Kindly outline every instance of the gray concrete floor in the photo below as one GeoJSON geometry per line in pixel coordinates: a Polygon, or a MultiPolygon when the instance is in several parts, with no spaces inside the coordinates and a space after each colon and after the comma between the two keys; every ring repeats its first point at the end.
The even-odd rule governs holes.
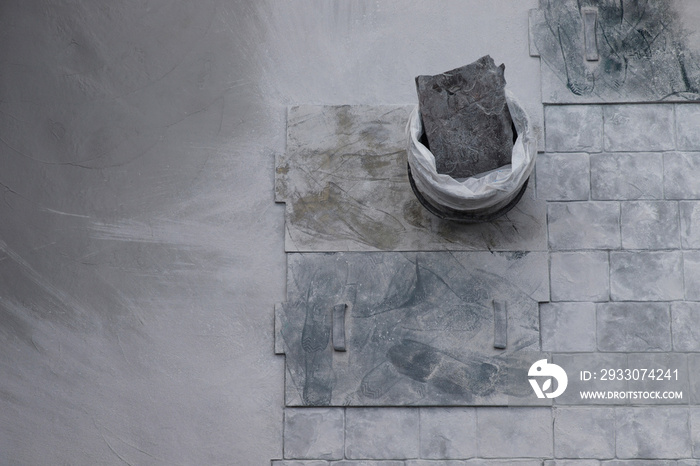
{"type": "Polygon", "coordinates": [[[528,56],[527,12],[537,1],[268,1],[171,0],[93,2],[85,0],[65,2],[8,0],[0,3],[0,219],[0,464],[215,464],[262,465],[282,456],[283,360],[273,355],[273,303],[284,300],[283,206],[273,204],[273,157],[284,150],[286,106],[297,104],[400,104],[416,102],[413,76],[441,72],[470,62],[487,53],[505,64],[509,86],[539,123],[542,119],[538,60],[528,56]]]}

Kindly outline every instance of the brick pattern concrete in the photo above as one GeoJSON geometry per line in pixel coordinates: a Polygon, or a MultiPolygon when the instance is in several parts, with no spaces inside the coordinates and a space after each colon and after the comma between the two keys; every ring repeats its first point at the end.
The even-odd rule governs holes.
{"type": "Polygon", "coordinates": [[[370,461],[364,460],[360,461],[344,460],[330,463],[331,466],[404,466],[406,462],[400,461],[370,461]]]}
{"type": "MultiPolygon", "coordinates": [[[[591,367],[588,355],[595,355],[596,366],[592,367],[611,368],[626,367],[627,363],[627,355],[624,353],[605,353],[601,354],[593,353],[573,353],[569,354],[554,354],[553,359],[554,363],[564,367],[591,367]]],[[[578,377],[570,377],[567,389],[563,395],[555,399],[555,406],[571,406],[576,405],[584,407],[615,406],[629,403],[623,400],[605,399],[581,399],[579,392],[590,389],[590,384],[582,380],[578,377]]],[[[620,391],[627,389],[628,385],[624,380],[614,380],[609,382],[604,386],[608,390],[620,391]]]]}
{"type": "Polygon", "coordinates": [[[604,121],[604,150],[611,152],[644,151],[658,151],[673,150],[675,146],[674,135],[674,109],[672,105],[659,104],[649,105],[611,105],[603,107],[604,121]]]}
{"type": "Polygon", "coordinates": [[[545,153],[538,156],[536,167],[536,189],[538,198],[551,201],[561,201],[588,200],[590,196],[590,189],[589,174],[590,168],[589,153],[555,153],[551,154],[545,153]]]}
{"type": "Polygon", "coordinates": [[[603,112],[601,106],[579,105],[572,105],[568,106],[545,106],[545,140],[546,152],[586,152],[590,153],[601,152],[603,145],[603,112]]]}
{"type": "Polygon", "coordinates": [[[615,458],[615,413],[613,408],[595,407],[586,407],[584,408],[572,408],[556,409],[554,415],[554,434],[555,456],[559,458],[615,458]],[[585,434],[585,443],[581,440],[585,434]]]}
{"type": "Polygon", "coordinates": [[[539,460],[527,460],[519,459],[497,460],[474,459],[470,460],[440,460],[436,461],[420,460],[410,460],[405,462],[405,466],[508,466],[512,465],[519,466],[541,466],[542,462],[539,460]]]}
{"type": "Polygon", "coordinates": [[[317,460],[313,461],[307,461],[299,460],[301,461],[291,460],[272,460],[272,466],[328,466],[330,462],[326,461],[317,460]]]}
{"type": "Polygon", "coordinates": [[[622,203],[621,209],[621,225],[622,245],[623,249],[649,249],[653,250],[668,249],[678,249],[680,245],[679,220],[679,212],[678,203],[674,201],[634,201],[622,203]]]}
{"type": "Polygon", "coordinates": [[[597,460],[578,460],[562,459],[557,460],[545,460],[543,464],[545,466],[599,466],[601,463],[597,460]]]}
{"type": "Polygon", "coordinates": [[[676,302],[671,304],[671,315],[673,342],[673,351],[694,352],[700,352],[700,325],[697,324],[700,322],[700,303],[690,302],[676,302]]]}
{"type": "Polygon", "coordinates": [[[620,204],[612,202],[556,202],[548,204],[548,221],[549,245],[551,250],[594,249],[619,249],[621,244],[620,237],[620,204]]]}
{"type": "Polygon", "coordinates": [[[395,408],[353,408],[346,410],[345,452],[346,459],[388,459],[419,458],[419,410],[395,408]]]}
{"type": "Polygon", "coordinates": [[[664,164],[664,191],[666,199],[700,199],[700,184],[697,179],[697,174],[700,169],[700,153],[680,152],[671,152],[663,154],[664,164]]]}
{"type": "Polygon", "coordinates": [[[344,455],[343,448],[344,412],[340,410],[324,408],[292,409],[286,409],[284,428],[284,457],[290,459],[342,459],[344,455]]]}
{"type": "Polygon", "coordinates": [[[685,299],[689,301],[700,301],[700,251],[695,250],[693,251],[684,251],[683,256],[683,269],[684,277],[685,299]]]}
{"type": "Polygon", "coordinates": [[[545,460],[543,464],[545,466],[598,466],[602,463],[597,460],[580,460],[562,459],[557,460],[545,460]]]}
{"type": "Polygon", "coordinates": [[[552,413],[550,408],[484,408],[477,410],[477,435],[479,456],[487,458],[520,457],[551,457],[553,452],[552,413]]]}
{"type": "MultiPolygon", "coordinates": [[[[637,464],[638,458],[647,458],[650,464],[665,464],[665,460],[700,457],[700,409],[675,406],[621,407],[582,406],[578,407],[536,408],[333,408],[322,413],[315,409],[293,409],[296,418],[289,426],[305,423],[319,415],[326,421],[323,432],[331,437],[345,437],[345,458],[334,460],[289,459],[272,461],[273,466],[495,466],[502,464],[517,464],[524,466],[542,465],[542,458],[553,458],[543,463],[551,466],[601,464],[637,464]],[[344,417],[351,420],[347,427],[327,420],[344,417]],[[465,441],[467,446],[453,445],[465,441]],[[418,440],[419,423],[422,431],[418,440]],[[419,412],[421,422],[416,418],[419,412]]],[[[316,425],[324,424],[317,419],[310,422],[316,425]]],[[[285,432],[285,443],[289,442],[289,432],[285,432]]]]}
{"type": "Polygon", "coordinates": [[[651,406],[670,405],[687,406],[691,395],[690,385],[689,381],[697,378],[697,373],[688,372],[688,355],[683,353],[671,352],[645,352],[643,353],[628,353],[627,356],[629,367],[669,368],[677,370],[677,377],[670,377],[670,381],[665,379],[663,381],[651,380],[638,381],[633,384],[633,389],[638,390],[655,391],[662,387],[665,390],[679,392],[683,392],[684,399],[643,399],[631,400],[630,405],[647,405],[651,406]]]}
{"type": "MultiPolygon", "coordinates": [[[[700,378],[696,377],[692,377],[689,382],[690,398],[690,403],[694,405],[700,404],[700,378]]],[[[690,353],[687,355],[688,365],[688,370],[689,374],[696,374],[700,373],[700,354],[696,353],[690,353]]],[[[700,450],[697,450],[695,456],[700,458],[700,450]]],[[[697,428],[700,434],[700,424],[697,424],[696,430],[697,428]]]]}
{"type": "Polygon", "coordinates": [[[541,303],[540,308],[540,321],[542,350],[548,352],[582,352],[593,351],[597,350],[596,337],[596,304],[587,302],[561,302],[557,303],[541,303]]]}
{"type": "Polygon", "coordinates": [[[664,199],[663,168],[663,153],[600,153],[590,155],[590,192],[592,200],[617,200],[664,199]]]}
{"type": "Polygon", "coordinates": [[[644,460],[639,459],[635,460],[614,460],[601,462],[601,466],[678,466],[676,461],[670,460],[644,460]]]}
{"type": "Polygon", "coordinates": [[[471,458],[477,456],[476,425],[476,410],[472,408],[422,408],[420,412],[420,458],[446,459],[459,458],[471,458]]]}
{"type": "Polygon", "coordinates": [[[663,458],[674,459],[691,457],[691,438],[688,430],[689,420],[689,414],[687,408],[669,407],[625,407],[616,409],[616,452],[618,458],[663,458]]]}
{"type": "Polygon", "coordinates": [[[675,105],[676,119],[676,132],[677,148],[680,150],[698,150],[700,147],[700,132],[697,131],[700,126],[700,108],[696,105],[675,105]]]}
{"type": "Polygon", "coordinates": [[[578,251],[576,252],[556,252],[551,254],[550,280],[551,284],[551,301],[588,301],[597,302],[609,300],[610,292],[609,266],[608,251],[578,251]]]}
{"type": "Polygon", "coordinates": [[[512,465],[519,466],[541,466],[542,462],[539,460],[530,460],[518,459],[498,460],[472,459],[470,460],[409,460],[405,462],[405,466],[508,466],[512,465]]]}
{"type": "Polygon", "coordinates": [[[678,251],[653,251],[619,252],[612,251],[610,255],[610,279],[611,299],[615,301],[663,301],[680,300],[684,297],[682,254],[678,251]]]}
{"type": "MultiPolygon", "coordinates": [[[[547,203],[550,286],[549,302],[540,303],[541,350],[551,354],[553,362],[564,367],[590,367],[592,361],[604,367],[679,367],[679,379],[665,384],[664,389],[683,391],[683,400],[580,400],[579,393],[587,384],[570,374],[568,390],[549,407],[403,408],[352,408],[315,411],[300,409],[289,414],[285,426],[285,460],[273,463],[277,466],[493,466],[509,464],[533,466],[700,466],[700,320],[700,106],[693,104],[661,104],[545,106],[545,153],[539,155],[536,172],[536,194],[547,203]],[[321,425],[334,432],[313,434],[321,425]]],[[[626,390],[631,386],[625,381],[610,381],[608,390],[626,390]]],[[[636,389],[657,390],[656,381],[635,384],[636,389]]]]}
{"type": "Polygon", "coordinates": [[[600,351],[636,352],[641,351],[671,351],[671,337],[670,313],[668,303],[621,302],[623,303],[601,303],[597,305],[597,329],[598,347],[600,351]]]}
{"type": "Polygon", "coordinates": [[[681,238],[681,247],[684,249],[700,249],[700,202],[696,201],[681,201],[679,204],[680,228],[681,238]]]}

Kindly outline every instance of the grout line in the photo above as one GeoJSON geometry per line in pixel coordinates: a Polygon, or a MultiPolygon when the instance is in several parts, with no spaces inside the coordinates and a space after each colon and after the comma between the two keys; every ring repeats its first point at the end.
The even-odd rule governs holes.
{"type": "Polygon", "coordinates": [[[679,249],[681,265],[680,263],[681,271],[681,284],[683,288],[683,301],[687,301],[688,299],[687,295],[687,291],[685,283],[685,251],[680,250],[679,249]]]}
{"type": "MultiPolygon", "coordinates": [[[[686,353],[685,358],[685,366],[688,384],[687,385],[690,391],[690,355],[686,353]]],[[[688,406],[690,407],[694,406],[689,395],[688,402],[688,406]]],[[[692,436],[692,423],[691,425],[690,433],[692,436]]]]}
{"type": "Polygon", "coordinates": [[[542,316],[541,309],[542,305],[547,303],[543,303],[539,302],[541,303],[537,303],[538,307],[538,315],[539,333],[538,331],[539,337],[539,349],[541,353],[543,350],[542,329],[542,316]]]}
{"type": "Polygon", "coordinates": [[[669,325],[670,345],[670,352],[674,352],[673,326],[672,313],[672,301],[670,301],[666,303],[667,307],[667,310],[669,318],[669,325]]]}
{"type": "Polygon", "coordinates": [[[676,352],[674,340],[673,335],[674,337],[673,324],[673,310],[672,306],[673,302],[669,302],[668,304],[669,320],[669,325],[671,341],[671,352],[676,352]]]}
{"type": "Polygon", "coordinates": [[[612,270],[611,251],[609,250],[607,251],[608,265],[608,302],[612,302],[612,270]]]}
{"type": "Polygon", "coordinates": [[[543,133],[543,143],[544,147],[543,148],[545,153],[548,152],[547,143],[547,110],[548,106],[547,105],[543,103],[543,129],[542,127],[543,133]]]}
{"type": "Polygon", "coordinates": [[[678,150],[677,126],[677,108],[678,104],[673,104],[673,110],[672,115],[673,123],[673,144],[674,150],[678,150]]]}
{"type": "Polygon", "coordinates": [[[591,159],[591,155],[590,153],[586,153],[588,166],[588,186],[589,190],[588,195],[588,200],[589,202],[593,201],[592,196],[592,176],[591,159]]]}
{"type": "Polygon", "coordinates": [[[661,158],[661,170],[662,186],[661,184],[662,192],[662,199],[666,200],[666,196],[665,171],[666,152],[663,152],[660,154],[661,158]]]}
{"type": "Polygon", "coordinates": [[[606,134],[605,127],[605,110],[604,106],[600,105],[599,106],[600,110],[601,108],[601,126],[602,124],[601,131],[601,149],[599,152],[603,153],[607,152],[605,145],[605,139],[606,141],[605,134],[606,134]]]}
{"type": "Polygon", "coordinates": [[[423,407],[418,407],[418,437],[417,441],[418,449],[418,459],[423,459],[422,450],[422,416],[424,409],[423,407]]]}
{"type": "Polygon", "coordinates": [[[622,227],[622,201],[617,201],[618,207],[618,237],[619,241],[617,250],[624,250],[623,244],[622,227]]]}
{"type": "Polygon", "coordinates": [[[476,456],[477,458],[481,456],[481,452],[480,437],[478,434],[478,430],[479,425],[478,420],[480,409],[477,407],[474,408],[475,412],[475,417],[474,415],[476,428],[475,430],[476,444],[476,456]]]}
{"type": "MultiPolygon", "coordinates": [[[[547,256],[548,264],[548,270],[549,290],[549,302],[552,302],[552,265],[552,256],[553,252],[551,251],[552,250],[548,251],[548,258],[547,256]]],[[[540,331],[541,333],[541,329],[540,327],[540,331]]]]}
{"type": "Polygon", "coordinates": [[[534,183],[533,192],[533,196],[535,201],[543,201],[540,199],[539,186],[537,174],[538,170],[538,164],[537,160],[541,157],[539,153],[535,157],[535,164],[533,167],[530,177],[530,183],[534,183]]]}
{"type": "Polygon", "coordinates": [[[547,251],[551,251],[550,237],[549,230],[549,226],[550,218],[549,220],[550,201],[546,201],[545,204],[545,232],[547,247],[547,251]]]}
{"type": "Polygon", "coordinates": [[[556,458],[555,447],[555,427],[556,411],[557,409],[553,404],[550,409],[551,416],[552,434],[552,458],[556,458]]]}
{"type": "Polygon", "coordinates": [[[691,439],[690,444],[690,453],[692,458],[695,458],[695,442],[693,442],[692,437],[693,433],[690,407],[686,408],[687,412],[687,429],[689,438],[691,439]]]}
{"type": "Polygon", "coordinates": [[[617,407],[613,406],[613,435],[614,443],[613,441],[614,447],[614,458],[617,458],[617,443],[618,421],[618,411],[617,407]]]}
{"type": "Polygon", "coordinates": [[[479,451],[478,446],[478,427],[476,414],[477,412],[477,407],[472,407],[470,408],[473,413],[473,419],[472,423],[474,439],[475,455],[475,457],[478,456],[479,451]]]}
{"type": "Polygon", "coordinates": [[[677,213],[677,217],[678,237],[678,249],[681,253],[681,255],[683,251],[682,236],[681,220],[680,205],[680,201],[675,201],[677,213]]]}
{"type": "Polygon", "coordinates": [[[595,311],[595,345],[596,347],[595,352],[601,352],[600,348],[599,347],[599,340],[598,335],[599,337],[598,324],[598,319],[599,307],[602,303],[593,303],[595,311]]]}
{"type": "MultiPolygon", "coordinates": [[[[285,405],[282,411],[282,444],[282,458],[287,460],[286,456],[285,447],[285,441],[286,419],[287,409],[285,405]]],[[[286,366],[285,368],[285,379],[286,377],[286,366]]]]}

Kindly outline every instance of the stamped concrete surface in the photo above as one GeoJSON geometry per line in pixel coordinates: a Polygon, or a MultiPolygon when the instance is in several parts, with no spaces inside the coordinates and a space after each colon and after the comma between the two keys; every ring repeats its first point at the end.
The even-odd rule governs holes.
{"type": "Polygon", "coordinates": [[[337,406],[474,405],[533,404],[526,372],[534,361],[540,359],[538,301],[549,299],[549,288],[546,253],[439,252],[419,253],[386,253],[289,254],[287,302],[277,307],[277,346],[286,356],[286,405],[337,406]],[[339,324],[334,316],[338,303],[349,308],[339,324]],[[342,351],[335,350],[339,330],[348,337],[342,351]],[[505,343],[505,349],[494,348],[496,339],[505,343]],[[499,311],[505,314],[501,324],[497,317],[499,311]]]}
{"type": "MultiPolygon", "coordinates": [[[[538,8],[530,11],[530,54],[541,58],[542,100],[547,103],[683,101],[700,99],[700,69],[697,65],[700,54],[699,39],[689,32],[695,30],[700,10],[696,2],[680,0],[658,0],[653,2],[630,0],[610,2],[567,0],[552,1],[540,0],[538,8]]],[[[650,135],[639,135],[639,141],[655,137],[650,135]]],[[[653,145],[661,144],[662,138],[653,140],[653,145]]]]}
{"type": "MultiPolygon", "coordinates": [[[[290,253],[288,301],[279,307],[278,318],[297,321],[296,339],[286,337],[278,350],[287,351],[288,381],[312,369],[325,378],[329,393],[346,390],[345,358],[357,366],[371,355],[388,360],[367,373],[374,380],[395,380],[394,372],[413,381],[414,387],[396,382],[385,392],[377,392],[405,408],[333,408],[353,418],[373,419],[384,428],[373,431],[367,447],[352,456],[355,461],[398,460],[413,465],[514,464],[534,457],[536,464],[585,466],[590,465],[692,465],[698,463],[700,383],[697,377],[700,366],[697,325],[700,314],[700,259],[697,211],[700,143],[684,135],[695,104],[633,103],[613,106],[587,105],[545,106],[546,150],[538,160],[536,194],[547,210],[547,252],[532,252],[518,260],[546,253],[550,295],[538,304],[538,341],[532,344],[568,373],[568,388],[548,406],[489,406],[495,401],[483,398],[445,397],[430,386],[429,378],[400,364],[392,366],[391,351],[375,344],[384,334],[390,341],[401,340],[405,322],[419,322],[422,336],[437,330],[429,345],[445,345],[454,356],[459,348],[485,348],[487,338],[450,340],[450,332],[434,326],[438,322],[457,328],[447,315],[430,319],[438,310],[445,312],[464,301],[450,299],[451,291],[462,297],[450,280],[456,279],[472,290],[475,267],[464,270],[450,264],[454,258],[464,257],[463,263],[475,264],[476,253],[491,258],[481,266],[498,276],[494,252],[451,252],[434,271],[448,288],[433,288],[442,299],[420,312],[424,319],[401,313],[421,308],[412,302],[410,308],[382,305],[392,293],[379,292],[376,304],[369,304],[386,323],[376,324],[375,339],[362,340],[362,349],[335,354],[328,343],[322,365],[318,353],[304,350],[303,333],[325,321],[308,315],[309,301],[319,288],[329,300],[321,307],[327,316],[336,302],[347,300],[347,284],[357,282],[356,272],[340,272],[348,254],[290,253]],[[334,263],[336,288],[318,284],[335,282],[326,278],[303,278],[303,270],[323,271],[328,269],[318,265],[298,266],[305,261],[334,263]],[[410,431],[403,432],[405,442],[395,442],[399,426],[390,424],[404,419],[410,431]],[[437,399],[443,403],[476,407],[425,407],[437,399]],[[413,410],[419,410],[419,433],[412,431],[413,410]],[[630,136],[654,128],[659,138],[630,136]],[[305,296],[307,315],[295,309],[305,296]],[[633,370],[649,372],[653,377],[633,377],[633,370]],[[578,129],[574,144],[562,137],[578,129]],[[584,397],[592,392],[617,396],[584,397]],[[415,403],[425,406],[419,409],[406,406],[415,403]]],[[[389,258],[394,253],[368,251],[355,253],[389,266],[395,276],[400,269],[389,258]]],[[[420,264],[419,258],[447,254],[437,251],[428,253],[402,253],[401,258],[420,264]]],[[[350,319],[362,312],[358,292],[349,311],[350,319]]],[[[296,383],[290,399],[304,400],[304,384],[296,383]]],[[[371,405],[365,396],[350,396],[344,403],[371,405]]],[[[367,279],[382,289],[385,279],[376,279],[372,271],[367,279]]],[[[468,371],[463,387],[481,379],[468,371]]],[[[466,365],[480,359],[471,353],[460,360],[466,365]]],[[[422,354],[403,344],[402,355],[422,354]]],[[[489,281],[490,285],[517,282],[509,278],[489,281]]],[[[363,375],[349,378],[360,388],[363,375]]],[[[348,328],[353,343],[353,329],[361,328],[354,322],[348,328]]],[[[501,252],[516,258],[524,252],[501,252]]],[[[425,303],[431,293],[419,293],[425,303]]],[[[333,332],[321,332],[324,342],[333,332]]],[[[288,321],[277,328],[290,330],[288,321]]],[[[366,328],[357,335],[371,334],[366,328]]],[[[477,303],[473,295],[465,299],[477,303]]]]}
{"type": "Polygon", "coordinates": [[[407,138],[405,128],[412,106],[346,106],[315,106],[291,107],[288,114],[287,149],[276,161],[276,200],[286,203],[285,247],[288,252],[305,251],[477,250],[529,251],[546,249],[546,212],[544,202],[536,200],[533,187],[529,188],[515,208],[494,222],[468,225],[441,220],[428,212],[419,202],[411,190],[408,177],[406,152],[407,138]]]}

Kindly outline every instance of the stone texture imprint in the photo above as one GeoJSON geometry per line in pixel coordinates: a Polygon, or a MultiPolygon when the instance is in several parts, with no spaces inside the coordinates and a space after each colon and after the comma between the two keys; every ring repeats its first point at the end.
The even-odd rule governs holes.
{"type": "Polygon", "coordinates": [[[334,107],[307,106],[291,108],[288,113],[287,152],[276,161],[276,201],[286,203],[285,248],[289,251],[478,250],[525,251],[546,250],[546,213],[544,203],[534,199],[534,190],[530,187],[517,206],[504,216],[491,223],[464,225],[439,219],[426,211],[415,197],[409,185],[405,150],[407,142],[405,128],[411,108],[404,106],[342,106],[334,107]]]}
{"type": "MultiPolygon", "coordinates": [[[[279,466],[302,465],[442,466],[521,465],[576,466],[700,466],[700,114],[700,104],[678,101],[693,98],[698,62],[681,39],[666,51],[655,49],[657,42],[633,57],[619,51],[627,37],[659,30],[613,27],[619,41],[601,45],[602,33],[612,30],[604,23],[624,8],[623,21],[668,15],[657,9],[678,6],[680,2],[580,2],[588,19],[567,18],[572,1],[564,0],[533,13],[533,24],[579,24],[581,35],[553,45],[568,61],[578,52],[585,63],[572,66],[568,82],[541,47],[544,101],[558,104],[545,106],[545,145],[525,199],[503,220],[494,224],[462,227],[438,221],[420,207],[407,186],[403,148],[408,107],[300,107],[289,110],[288,151],[277,163],[277,199],[286,203],[288,270],[287,302],[276,307],[276,352],[287,354],[285,459],[279,466]],[[545,406],[524,406],[537,401],[524,378],[535,354],[566,368],[570,380],[565,392],[545,406]],[[672,380],[611,380],[600,386],[578,378],[578,370],[660,368],[678,370],[672,380]],[[582,399],[580,392],[593,389],[682,393],[681,397],[662,399],[582,399]],[[672,49],[685,51],[687,79],[673,77],[684,65],[665,61],[672,49]],[[668,67],[657,75],[667,77],[638,87],[637,82],[661,63],[668,67]],[[627,78],[621,81],[614,63],[621,58],[627,65],[627,78]],[[493,346],[505,334],[505,350],[493,346]],[[344,329],[344,347],[336,340],[344,329]],[[634,7],[649,3],[646,13],[634,7]],[[677,90],[664,101],[662,93],[677,90]],[[611,74],[599,74],[609,64],[611,74]]],[[[672,24],[659,38],[679,31],[672,24]]]]}
{"type": "Polygon", "coordinates": [[[437,172],[447,174],[455,178],[465,178],[492,170],[510,163],[513,144],[513,123],[506,103],[505,92],[504,64],[497,67],[490,56],[485,56],[473,63],[435,76],[417,76],[416,83],[420,110],[427,141],[434,156],[437,172]]]}
{"type": "MultiPolygon", "coordinates": [[[[358,229],[332,210],[382,177],[368,178],[364,158],[394,150],[383,146],[380,151],[360,150],[367,141],[350,144],[345,161],[335,156],[346,150],[329,148],[339,137],[334,125],[339,113],[348,113],[356,131],[387,118],[398,128],[397,107],[350,109],[312,107],[289,112],[301,125],[322,119],[317,139],[290,127],[290,154],[303,154],[304,165],[282,157],[278,166],[278,193],[287,203],[288,249],[288,300],[276,308],[276,350],[287,359],[285,443],[286,466],[300,464],[433,466],[523,464],[574,465],[699,465],[700,434],[700,330],[700,139],[694,138],[691,124],[700,113],[696,104],[561,105],[545,107],[546,152],[540,155],[530,198],[524,208],[547,215],[516,235],[513,221],[497,236],[486,237],[504,225],[451,231],[433,221],[407,227],[388,244],[372,228],[358,229]],[[677,379],[664,381],[606,381],[605,390],[668,390],[684,394],[677,399],[581,399],[580,392],[593,386],[577,377],[577,370],[602,368],[678,368],[677,379]],[[569,384],[565,393],[545,406],[524,407],[536,401],[525,379],[534,355],[546,356],[569,371],[569,384]],[[338,198],[304,220],[294,214],[302,192],[323,191],[333,180],[343,187],[338,198]],[[662,121],[656,142],[632,137],[627,133],[643,133],[649,116],[662,121]],[[505,333],[506,350],[493,348],[500,334],[505,333]],[[505,303],[506,325],[499,324],[500,303],[505,303]],[[343,329],[344,351],[335,350],[343,329]],[[391,249],[421,249],[425,252],[395,252],[391,249]],[[321,228],[326,221],[337,228],[321,228]]],[[[406,189],[402,161],[396,159],[381,168],[390,175],[389,198],[402,200],[382,205],[391,215],[415,201],[406,189]]],[[[378,185],[358,204],[371,206],[381,189],[378,185]]],[[[394,146],[397,152],[401,137],[397,128],[394,146]]]]}
{"type": "MultiPolygon", "coordinates": [[[[546,103],[618,102],[645,101],[679,101],[700,99],[700,78],[699,55],[689,40],[690,35],[682,24],[683,8],[687,8],[687,2],[672,0],[641,1],[637,0],[604,1],[600,0],[540,0],[540,8],[530,12],[530,54],[541,58],[542,99],[546,103]]],[[[653,146],[662,141],[646,134],[634,135],[649,140],[653,146]]]]}
{"type": "Polygon", "coordinates": [[[546,253],[428,252],[424,253],[369,253],[293,254],[289,255],[287,302],[277,308],[277,349],[286,354],[287,376],[286,405],[360,405],[483,405],[530,404],[536,402],[527,379],[527,370],[540,356],[538,302],[549,299],[549,289],[546,253]],[[336,351],[333,344],[340,325],[347,338],[346,351],[336,351]],[[334,322],[333,314],[339,303],[348,306],[344,322],[334,322]],[[500,306],[507,317],[501,326],[494,321],[500,306]],[[493,348],[496,336],[506,342],[505,351],[493,348]]]}

